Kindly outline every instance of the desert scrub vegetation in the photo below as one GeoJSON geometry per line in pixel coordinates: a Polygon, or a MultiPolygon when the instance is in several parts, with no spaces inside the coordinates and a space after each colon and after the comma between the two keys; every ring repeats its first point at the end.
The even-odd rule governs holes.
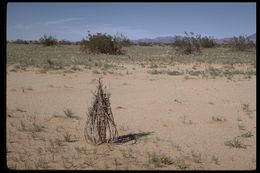
{"type": "Polygon", "coordinates": [[[191,31],[189,35],[189,33],[185,32],[185,36],[183,37],[176,36],[173,45],[176,49],[176,51],[182,54],[184,54],[188,55],[194,53],[200,53],[201,51],[200,39],[201,37],[200,35],[196,35],[192,32],[191,31]]]}
{"type": "Polygon", "coordinates": [[[249,131],[247,132],[242,134],[241,137],[246,138],[248,138],[254,136],[251,131],[249,131]]]}
{"type": "MultiPolygon", "coordinates": [[[[230,48],[226,47],[217,47],[203,50],[203,54],[194,54],[188,55],[184,54],[180,54],[170,46],[161,46],[157,45],[151,46],[141,46],[135,45],[122,48],[126,50],[126,55],[97,54],[88,53],[80,51],[80,45],[74,45],[76,44],[68,45],[48,46],[44,46],[37,44],[23,44],[7,43],[7,47],[6,56],[7,64],[18,64],[21,66],[34,66],[39,67],[48,66],[56,68],[69,66],[74,65],[84,65],[89,68],[93,67],[98,68],[103,68],[99,65],[96,66],[95,64],[104,63],[102,64],[114,62],[120,63],[125,62],[147,63],[151,64],[151,62],[156,63],[161,62],[168,63],[172,64],[172,62],[177,63],[182,63],[186,64],[193,63],[230,64],[256,64],[256,50],[248,51],[230,51],[230,48]],[[55,64],[52,66],[48,63],[48,59],[55,64]],[[167,51],[172,53],[168,54],[167,55],[167,51]]],[[[256,71],[252,71],[253,74],[256,71]]]]}
{"type": "Polygon", "coordinates": [[[245,115],[249,115],[248,116],[252,114],[254,112],[250,109],[249,108],[249,104],[242,104],[241,106],[243,111],[247,114],[245,115]]]}
{"type": "Polygon", "coordinates": [[[154,75],[161,74],[165,74],[177,76],[178,75],[182,75],[185,73],[174,70],[160,70],[154,69],[152,70],[148,70],[147,73],[154,75]]]}
{"type": "Polygon", "coordinates": [[[20,126],[18,128],[19,131],[28,132],[32,133],[33,136],[36,132],[41,132],[43,131],[45,127],[41,122],[36,119],[36,116],[30,116],[26,119],[28,120],[20,120],[20,126]]]}
{"type": "Polygon", "coordinates": [[[177,158],[176,160],[175,158],[174,164],[176,168],[182,170],[189,169],[190,167],[190,165],[186,163],[184,159],[182,158],[177,158]]]}
{"type": "Polygon", "coordinates": [[[201,47],[206,48],[213,48],[217,46],[217,45],[213,38],[209,37],[205,36],[207,37],[202,37],[200,40],[201,47]]]}
{"type": "Polygon", "coordinates": [[[163,154],[159,154],[152,152],[154,153],[148,153],[148,161],[149,163],[154,165],[156,167],[162,167],[166,165],[170,165],[174,163],[172,159],[171,157],[170,159],[170,157],[163,154]]]}
{"type": "Polygon", "coordinates": [[[242,141],[237,138],[239,137],[235,137],[231,140],[224,141],[226,142],[224,144],[227,146],[235,148],[241,148],[246,149],[247,148],[246,145],[241,142],[242,141]]]}
{"type": "Polygon", "coordinates": [[[73,118],[75,116],[72,116],[76,113],[72,112],[72,110],[71,109],[68,109],[64,110],[64,112],[65,116],[69,118],[73,118]]]}
{"type": "Polygon", "coordinates": [[[192,156],[192,160],[196,163],[202,163],[202,154],[199,152],[197,152],[193,150],[191,152],[192,156]]]}
{"type": "Polygon", "coordinates": [[[240,35],[242,36],[234,37],[229,41],[227,43],[231,48],[234,51],[247,51],[253,49],[257,48],[256,47],[255,43],[249,39],[246,35],[240,35]]]}
{"type": "Polygon", "coordinates": [[[87,39],[83,39],[81,42],[81,51],[85,52],[96,53],[117,55],[124,54],[124,53],[122,49],[123,46],[127,45],[128,41],[130,43],[127,38],[122,35],[118,35],[113,37],[112,36],[105,33],[104,34],[102,33],[92,34],[88,33],[88,35],[87,39]]]}
{"type": "Polygon", "coordinates": [[[55,37],[51,36],[44,35],[39,39],[39,43],[45,46],[53,46],[58,44],[58,41],[55,37]]]}

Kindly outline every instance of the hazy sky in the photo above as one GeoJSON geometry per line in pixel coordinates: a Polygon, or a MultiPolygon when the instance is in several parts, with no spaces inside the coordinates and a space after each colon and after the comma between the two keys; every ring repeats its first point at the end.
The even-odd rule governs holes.
{"type": "Polygon", "coordinates": [[[58,39],[67,39],[73,41],[79,41],[87,35],[88,29],[93,33],[99,32],[106,33],[113,35],[117,33],[122,33],[126,35],[131,39],[148,38],[154,38],[160,36],[165,36],[184,35],[184,31],[193,32],[203,35],[211,36],[218,38],[237,36],[243,34],[251,35],[256,32],[256,3],[8,3],[7,8],[7,40],[24,39],[29,39],[33,40],[38,39],[44,34],[55,36],[58,39]]]}

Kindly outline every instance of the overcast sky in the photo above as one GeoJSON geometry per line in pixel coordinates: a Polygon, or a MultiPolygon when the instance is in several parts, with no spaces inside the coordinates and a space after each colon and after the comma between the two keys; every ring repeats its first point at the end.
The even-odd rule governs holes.
{"type": "Polygon", "coordinates": [[[121,33],[127,36],[131,39],[148,38],[154,38],[160,36],[165,36],[184,35],[184,31],[193,32],[207,36],[212,36],[216,38],[230,37],[245,34],[250,35],[256,33],[256,3],[8,3],[7,8],[7,40],[13,40],[17,39],[38,40],[44,34],[55,36],[58,39],[65,39],[73,41],[79,41],[86,37],[88,29],[93,33],[100,32],[113,35],[117,33],[121,33]]]}

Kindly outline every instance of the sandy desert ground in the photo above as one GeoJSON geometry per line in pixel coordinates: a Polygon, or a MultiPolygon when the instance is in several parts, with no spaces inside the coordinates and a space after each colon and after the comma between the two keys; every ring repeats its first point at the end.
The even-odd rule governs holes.
{"type": "MultiPolygon", "coordinates": [[[[7,96],[6,130],[7,166],[12,169],[121,169],[125,170],[154,169],[177,170],[184,169],[193,170],[197,169],[204,170],[249,170],[256,169],[256,75],[246,78],[240,74],[228,79],[224,77],[206,78],[200,76],[156,74],[146,73],[150,69],[148,65],[141,65],[128,63],[122,65],[126,68],[115,71],[90,70],[79,66],[77,70],[51,70],[45,71],[38,68],[29,67],[24,70],[15,70],[14,65],[7,65],[7,86],[6,90],[7,96]],[[87,118],[86,114],[93,98],[93,93],[96,89],[97,81],[100,76],[111,95],[110,101],[115,121],[117,125],[119,136],[132,134],[137,139],[115,144],[104,144],[96,146],[86,143],[84,136],[84,125],[87,118]],[[75,117],[69,118],[63,112],[68,109],[72,111],[75,117]]],[[[174,67],[182,71],[193,68],[194,64],[187,65],[179,64],[174,67]]],[[[241,64],[234,68],[246,69],[250,66],[241,64]]],[[[197,64],[197,69],[204,68],[204,64],[197,64]]],[[[216,68],[224,68],[224,65],[215,64],[216,68]]],[[[171,68],[167,66],[163,69],[171,68]]]]}

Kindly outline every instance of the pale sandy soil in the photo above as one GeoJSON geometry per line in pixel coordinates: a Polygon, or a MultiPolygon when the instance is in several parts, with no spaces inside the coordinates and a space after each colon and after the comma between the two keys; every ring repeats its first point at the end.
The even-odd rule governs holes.
{"type": "MultiPolygon", "coordinates": [[[[6,128],[7,137],[6,141],[7,149],[7,167],[15,169],[165,169],[174,170],[179,169],[234,170],[250,170],[256,168],[256,78],[246,79],[238,76],[230,80],[223,77],[217,77],[216,79],[195,77],[185,78],[185,75],[175,76],[164,74],[153,75],[146,72],[149,68],[144,68],[139,65],[123,64],[127,69],[118,70],[113,73],[95,74],[89,69],[73,72],[64,72],[64,70],[50,71],[42,74],[37,68],[29,68],[25,71],[11,72],[12,66],[7,67],[7,117],[6,128]],[[134,141],[118,144],[104,144],[96,146],[86,143],[83,132],[88,108],[91,104],[99,76],[103,76],[103,81],[111,95],[110,99],[115,121],[120,135],[149,133],[134,141]],[[165,156],[170,159],[172,163],[156,165],[156,160],[148,156],[154,153],[159,157],[165,156]],[[225,145],[226,141],[231,140],[236,137],[247,148],[236,148],[225,145]],[[70,108],[79,119],[66,117],[63,111],[70,108]],[[67,131],[71,136],[71,142],[64,141],[64,136],[67,131]],[[253,136],[247,137],[240,136],[250,131],[253,136]],[[246,104],[250,105],[247,110],[242,107],[246,104]],[[43,126],[42,130],[37,131],[38,126],[43,126]]],[[[185,69],[187,65],[179,65],[177,69],[185,69]]],[[[237,68],[247,68],[245,65],[237,68]]]]}

